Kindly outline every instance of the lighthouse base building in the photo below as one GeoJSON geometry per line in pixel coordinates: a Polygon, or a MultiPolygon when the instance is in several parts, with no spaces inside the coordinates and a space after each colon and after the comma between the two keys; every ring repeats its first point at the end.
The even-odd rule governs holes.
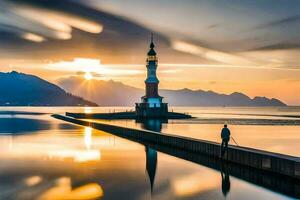
{"type": "Polygon", "coordinates": [[[168,104],[166,103],[160,103],[160,106],[151,106],[147,103],[136,103],[136,114],[137,118],[143,119],[160,118],[167,118],[168,116],[168,104]]]}
{"type": "Polygon", "coordinates": [[[153,42],[153,38],[151,35],[150,51],[149,49],[147,60],[147,66],[146,64],[147,70],[147,77],[145,81],[145,94],[141,99],[141,103],[136,103],[135,110],[137,118],[167,118],[168,114],[168,105],[167,103],[163,103],[163,97],[159,96],[158,91],[158,87],[159,81],[156,74],[157,68],[157,64],[158,62],[155,50],[154,49],[155,46],[153,42]]]}

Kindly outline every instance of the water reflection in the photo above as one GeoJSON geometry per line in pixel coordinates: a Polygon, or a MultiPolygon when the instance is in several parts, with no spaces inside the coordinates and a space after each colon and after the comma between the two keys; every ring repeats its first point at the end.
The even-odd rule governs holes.
{"type": "MultiPolygon", "coordinates": [[[[146,145],[145,147],[146,157],[146,170],[148,174],[149,180],[150,180],[151,194],[153,193],[153,188],[155,179],[157,164],[157,151],[146,145]]],[[[137,122],[142,124],[142,128],[153,131],[160,132],[162,128],[162,121],[157,119],[152,119],[148,120],[140,121],[137,122]]]]}
{"type": "Polygon", "coordinates": [[[26,178],[25,181],[24,181],[27,186],[33,186],[38,184],[42,181],[42,177],[40,176],[33,176],[26,178]]]}
{"type": "Polygon", "coordinates": [[[146,154],[146,171],[147,171],[150,182],[151,189],[151,193],[153,193],[153,189],[156,172],[157,164],[157,152],[153,149],[149,147],[146,146],[145,148],[146,154]]]}
{"type": "Polygon", "coordinates": [[[148,130],[159,132],[161,132],[162,128],[162,124],[164,123],[168,123],[168,120],[151,119],[147,119],[149,120],[136,120],[136,123],[140,123],[142,128],[148,130]]]}
{"type": "MultiPolygon", "coordinates": [[[[217,160],[208,156],[193,153],[178,149],[171,148],[155,144],[138,141],[146,146],[146,166],[151,185],[151,191],[153,186],[156,170],[156,166],[158,161],[157,156],[157,151],[161,152],[191,161],[218,171],[221,173],[221,177],[216,176],[213,174],[194,174],[182,177],[173,181],[172,185],[177,196],[184,197],[198,196],[199,195],[214,190],[217,186],[222,193],[223,197],[226,198],[229,196],[231,186],[230,175],[247,181],[274,191],[282,193],[293,197],[300,198],[300,182],[291,178],[284,177],[280,175],[271,174],[266,172],[235,164],[226,162],[226,161],[217,160]]],[[[158,120],[149,120],[142,123],[142,128],[159,132],[162,127],[162,122],[158,120]]]]}
{"type": "MultiPolygon", "coordinates": [[[[154,199],[158,200],[165,199],[201,199],[205,200],[216,199],[224,199],[222,192],[222,186],[228,191],[229,174],[232,188],[225,198],[233,200],[269,199],[276,200],[288,198],[256,186],[262,186],[275,191],[290,190],[282,193],[293,194],[298,191],[299,184],[291,182],[286,178],[283,184],[282,178],[256,173],[252,170],[230,164],[223,166],[208,157],[203,157],[180,151],[178,152],[151,144],[142,145],[89,128],[73,126],[73,129],[59,129],[61,122],[50,118],[47,122],[51,125],[49,130],[32,132],[37,134],[27,134],[16,136],[0,136],[0,147],[0,199],[103,199],[124,199],[143,200],[154,199]],[[88,156],[89,152],[97,152],[91,156],[88,156]],[[255,184],[250,184],[240,179],[242,179],[255,184]]],[[[157,131],[164,125],[156,121],[149,121],[142,124],[149,129],[157,131]]]]}
{"type": "Polygon", "coordinates": [[[222,181],[222,192],[225,197],[226,197],[230,190],[230,179],[228,171],[228,166],[226,161],[222,161],[220,168],[221,175],[222,181]]]}
{"type": "MultiPolygon", "coordinates": [[[[180,196],[189,196],[193,194],[201,193],[205,190],[209,190],[215,187],[216,183],[217,177],[216,177],[215,181],[205,182],[199,177],[193,175],[190,177],[185,177],[182,179],[175,181],[174,185],[174,189],[176,193],[180,196]]],[[[150,181],[151,191],[151,195],[153,192],[153,190],[157,165],[157,151],[149,146],[145,144],[146,160],[146,169],[150,181]]],[[[220,169],[222,186],[221,187],[224,197],[226,197],[230,190],[230,178],[229,176],[227,162],[223,161],[221,164],[220,169]]],[[[158,119],[147,119],[149,120],[137,121],[137,123],[141,123],[141,127],[144,129],[159,132],[161,132],[163,122],[164,123],[168,123],[168,119],[163,121],[158,119]]]]}
{"type": "Polygon", "coordinates": [[[0,134],[22,134],[28,132],[33,132],[41,130],[47,130],[50,128],[50,124],[47,121],[38,119],[30,119],[26,118],[16,117],[12,115],[7,115],[9,116],[1,116],[0,125],[0,134]]]}
{"type": "MultiPolygon", "coordinates": [[[[294,198],[300,199],[300,181],[298,180],[281,175],[275,174],[245,166],[232,163],[224,161],[217,160],[209,156],[194,153],[178,149],[171,148],[159,145],[151,145],[150,143],[150,147],[158,151],[199,164],[221,172],[221,181],[218,183],[222,183],[221,188],[224,197],[228,197],[230,190],[231,186],[230,175],[234,177],[238,178],[273,191],[281,193],[290,196],[294,198]]],[[[198,177],[199,182],[196,182],[196,176],[192,174],[191,178],[187,178],[186,181],[180,181],[175,184],[175,188],[178,194],[184,195],[188,195],[196,193],[210,188],[210,186],[215,186],[219,184],[213,183],[217,180],[220,180],[220,178],[216,177],[212,174],[208,178],[209,181],[205,182],[205,177],[207,174],[205,173],[198,177]]]]}
{"type": "Polygon", "coordinates": [[[176,196],[182,198],[202,196],[204,194],[211,193],[218,190],[221,186],[219,179],[219,177],[214,173],[208,172],[204,173],[192,172],[191,173],[183,176],[176,177],[171,183],[172,187],[174,190],[176,196]]]}
{"type": "Polygon", "coordinates": [[[72,161],[76,162],[80,162],[97,161],[101,159],[101,150],[99,149],[92,149],[92,128],[88,127],[84,127],[84,138],[83,136],[84,144],[86,149],[81,150],[75,147],[74,149],[69,149],[71,148],[65,149],[60,149],[51,151],[47,154],[51,157],[54,157],[64,159],[72,159],[72,161]]]}
{"type": "Polygon", "coordinates": [[[102,188],[99,184],[95,183],[89,183],[79,187],[72,189],[71,183],[71,179],[67,177],[63,177],[56,180],[56,185],[46,191],[40,195],[39,200],[68,200],[75,199],[79,200],[88,199],[96,199],[102,197],[104,193],[102,188]]]}
{"type": "Polygon", "coordinates": [[[92,128],[88,127],[85,127],[84,130],[84,142],[87,149],[88,150],[92,149],[91,148],[92,142],[92,128]]]}

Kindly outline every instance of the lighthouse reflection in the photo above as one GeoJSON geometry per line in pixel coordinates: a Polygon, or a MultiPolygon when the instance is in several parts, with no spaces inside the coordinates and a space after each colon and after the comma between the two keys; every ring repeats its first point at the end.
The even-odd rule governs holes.
{"type": "MultiPolygon", "coordinates": [[[[153,194],[154,188],[155,177],[157,168],[157,151],[153,148],[152,148],[147,145],[145,145],[146,161],[146,171],[148,175],[151,189],[151,195],[153,194]]],[[[228,195],[230,191],[230,177],[229,173],[228,164],[226,161],[221,161],[216,164],[216,169],[220,170],[221,178],[221,184],[220,188],[225,199],[228,195]]],[[[142,128],[148,130],[157,132],[161,132],[163,123],[168,123],[168,120],[151,119],[147,119],[149,120],[137,121],[135,122],[140,123],[142,128]]],[[[202,184],[198,184],[198,188],[193,188],[193,190],[198,191],[202,191],[202,189],[210,186],[210,184],[206,183],[204,187],[202,184]]],[[[181,187],[180,191],[183,191],[185,187],[181,187]]],[[[167,152],[165,153],[170,153],[172,156],[172,152],[167,152]]],[[[170,149],[169,149],[168,151],[174,151],[170,149]]],[[[190,192],[189,188],[186,190],[190,192]]],[[[196,181],[190,181],[191,183],[196,181]]],[[[215,181],[220,181],[216,179],[215,181]]],[[[205,175],[203,178],[205,179],[205,175]]],[[[193,177],[196,178],[197,176],[193,177]]]]}
{"type": "Polygon", "coordinates": [[[150,180],[151,194],[153,193],[153,189],[155,178],[157,163],[157,152],[153,149],[147,146],[145,147],[146,157],[146,170],[148,174],[149,180],[150,180]]]}
{"type": "MultiPolygon", "coordinates": [[[[145,144],[146,160],[146,171],[148,175],[150,183],[151,191],[151,195],[153,192],[153,190],[156,172],[157,164],[157,151],[150,147],[146,145],[145,144]]],[[[160,132],[162,128],[162,125],[163,121],[158,119],[147,119],[149,120],[138,121],[142,124],[142,128],[145,129],[153,131],[160,132]]]]}
{"type": "Polygon", "coordinates": [[[141,127],[144,129],[157,132],[160,132],[162,128],[162,124],[168,122],[167,120],[153,119],[149,119],[145,120],[140,120],[136,122],[141,123],[141,127]]]}

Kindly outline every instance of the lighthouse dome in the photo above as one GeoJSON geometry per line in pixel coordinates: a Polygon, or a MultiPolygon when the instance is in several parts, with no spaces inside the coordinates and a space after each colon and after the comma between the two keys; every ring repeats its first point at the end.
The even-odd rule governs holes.
{"type": "Polygon", "coordinates": [[[148,53],[148,56],[156,56],[156,53],[154,49],[155,46],[153,42],[151,42],[150,47],[150,49],[148,53]]]}

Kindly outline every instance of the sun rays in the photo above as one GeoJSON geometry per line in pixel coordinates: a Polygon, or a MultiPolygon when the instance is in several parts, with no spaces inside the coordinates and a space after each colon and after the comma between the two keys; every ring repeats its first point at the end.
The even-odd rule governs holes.
{"type": "Polygon", "coordinates": [[[90,80],[93,79],[93,76],[91,72],[85,72],[84,77],[86,80],[90,80]]]}

